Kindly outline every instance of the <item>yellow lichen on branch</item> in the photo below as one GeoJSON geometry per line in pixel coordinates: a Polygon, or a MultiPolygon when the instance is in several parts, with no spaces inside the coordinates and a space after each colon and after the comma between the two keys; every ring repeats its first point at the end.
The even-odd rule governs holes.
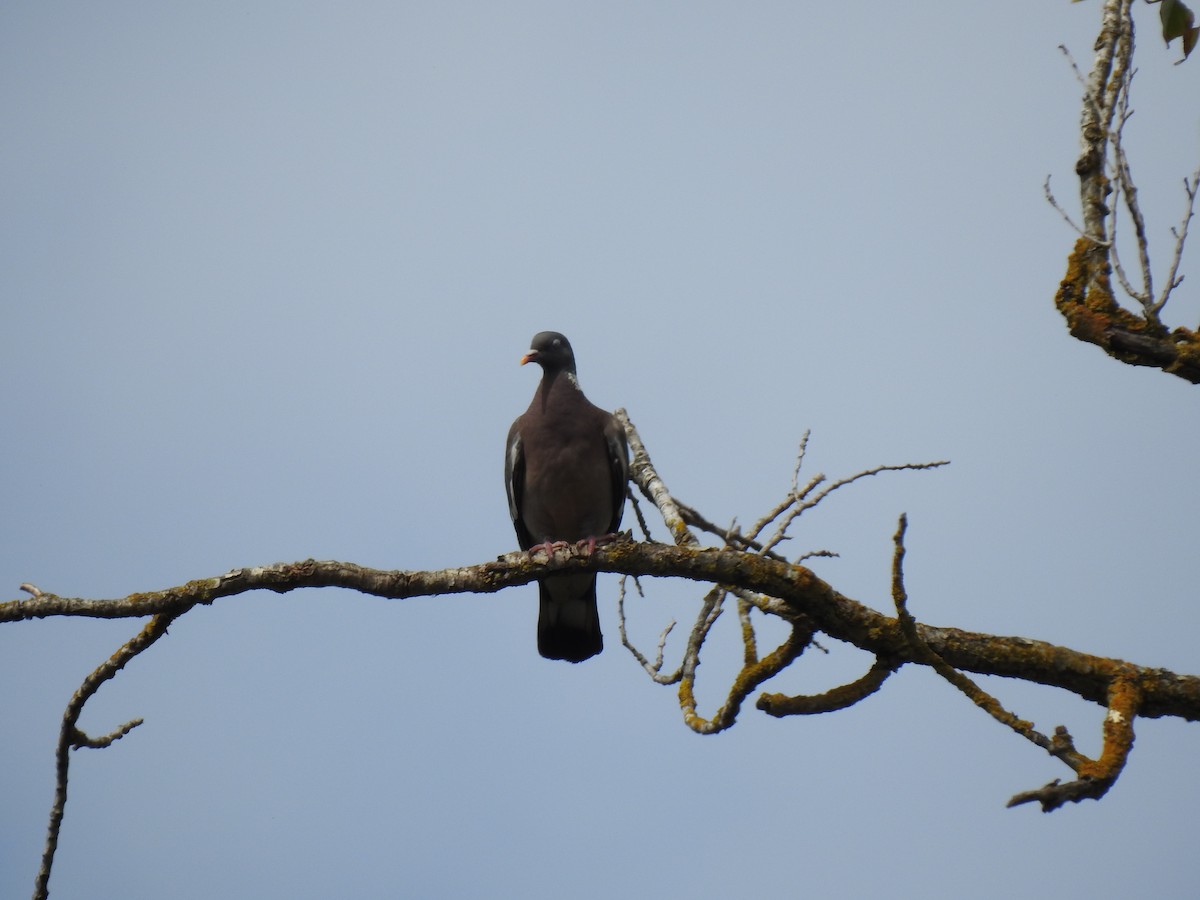
{"type": "Polygon", "coordinates": [[[1166,328],[1120,306],[1113,295],[1111,280],[1111,268],[1105,248],[1086,237],[1080,236],[1068,258],[1067,270],[1055,296],[1055,306],[1064,317],[1071,335],[1101,348],[1110,356],[1127,364],[1160,368],[1193,383],[1200,383],[1200,334],[1181,327],[1168,332],[1166,328]]]}

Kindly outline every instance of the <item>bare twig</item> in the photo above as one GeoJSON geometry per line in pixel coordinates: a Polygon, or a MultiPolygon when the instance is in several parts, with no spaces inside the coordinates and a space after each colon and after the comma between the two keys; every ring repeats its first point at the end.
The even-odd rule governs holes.
{"type": "Polygon", "coordinates": [[[614,414],[625,430],[632,456],[630,467],[630,478],[658,508],[676,544],[682,546],[699,546],[699,541],[688,528],[679,509],[663,481],[655,469],[639,434],[624,409],[617,409],[614,414]]]}
{"type": "Polygon", "coordinates": [[[764,545],[764,549],[772,549],[785,535],[787,530],[796,519],[805,512],[814,508],[826,498],[839,489],[867,477],[890,471],[915,471],[926,470],[948,465],[949,461],[942,460],[934,462],[877,466],[838,480],[831,483],[810,497],[811,491],[825,479],[823,475],[811,481],[805,490],[794,496],[793,504],[782,517],[774,534],[764,545]]]}
{"type": "Polygon", "coordinates": [[[166,633],[169,625],[186,609],[156,615],[129,641],[87,677],[68,703],[62,722],[56,752],[56,782],[54,798],[51,809],[44,852],[35,883],[34,899],[43,900],[48,896],[48,886],[66,805],[69,767],[71,750],[83,747],[96,748],[107,747],[142,723],[140,718],[127,723],[108,735],[98,738],[90,738],[78,728],[77,722],[85,704],[106,681],[114,677],[127,663],[166,633]]]}
{"type": "Polygon", "coordinates": [[[760,542],[737,531],[714,524],[691,506],[677,499],[676,504],[687,524],[721,539],[729,547],[757,552],[782,561],[786,559],[781,555],[765,550],[760,542]]]}
{"type": "MultiPolygon", "coordinates": [[[[757,538],[767,526],[775,520],[801,498],[805,496],[814,488],[825,480],[825,476],[821,474],[814,475],[802,490],[799,485],[799,476],[807,450],[808,443],[810,436],[810,430],[805,430],[799,443],[791,481],[791,488],[787,495],[752,526],[749,533],[750,538],[757,538]]],[[[763,547],[761,551],[765,553],[770,551],[770,547],[763,547]]]]}
{"type": "Polygon", "coordinates": [[[619,633],[622,644],[634,657],[656,683],[666,685],[677,683],[682,673],[682,666],[670,675],[662,675],[662,669],[664,662],[665,644],[670,633],[676,625],[676,621],[672,620],[661,633],[658,641],[655,661],[651,663],[628,639],[624,601],[625,601],[626,575],[619,580],[618,605],[618,617],[619,633]]]}
{"type": "Polygon", "coordinates": [[[1194,214],[1194,208],[1198,187],[1200,187],[1200,169],[1197,169],[1189,179],[1184,179],[1183,184],[1187,200],[1185,213],[1179,226],[1171,229],[1171,233],[1175,240],[1172,260],[1166,281],[1161,294],[1157,301],[1153,304],[1152,309],[1155,315],[1164,307],[1172,292],[1183,283],[1183,276],[1178,275],[1190,224],[1194,214]]]}
{"type": "Polygon", "coordinates": [[[903,513],[899,519],[897,531],[894,537],[895,550],[893,560],[892,590],[899,626],[907,641],[912,654],[934,670],[995,719],[1044,749],[1051,750],[1051,740],[1034,729],[1031,723],[1021,719],[1007,710],[993,697],[939,656],[926,642],[920,633],[920,627],[907,609],[907,594],[903,580],[904,538],[907,527],[907,517],[903,513]]]}
{"type": "Polygon", "coordinates": [[[1129,104],[1130,91],[1135,70],[1127,69],[1128,74],[1117,87],[1115,123],[1110,139],[1112,149],[1111,178],[1114,188],[1112,216],[1108,219],[1109,249],[1114,271],[1125,293],[1140,303],[1148,319],[1157,323],[1157,316],[1153,309],[1153,282],[1145,220],[1140,208],[1137,190],[1123,142],[1124,128],[1132,114],[1129,104]],[[1120,261],[1117,240],[1119,202],[1122,196],[1132,222],[1142,280],[1142,289],[1136,289],[1130,282],[1120,261]]]}
{"type": "Polygon", "coordinates": [[[815,550],[808,551],[798,556],[795,560],[796,564],[801,564],[810,559],[817,558],[839,558],[839,554],[835,552],[826,550],[815,550]]]}
{"type": "Polygon", "coordinates": [[[1108,241],[1098,242],[1091,236],[1086,233],[1071,217],[1064,208],[1060,205],[1052,191],[1050,185],[1050,176],[1048,175],[1043,185],[1044,195],[1047,201],[1059,214],[1068,226],[1074,230],[1079,236],[1105,247],[1109,245],[1108,241]]]}
{"type": "Polygon", "coordinates": [[[855,681],[815,695],[790,696],[781,694],[761,694],[756,703],[757,708],[771,716],[780,717],[795,715],[810,715],[832,712],[847,708],[878,691],[886,680],[901,665],[897,660],[878,658],[868,672],[855,681]]]}
{"type": "Polygon", "coordinates": [[[126,722],[110,733],[99,737],[93,738],[77,730],[75,734],[75,748],[104,749],[123,737],[134,729],[142,724],[144,720],[139,717],[126,722]]]}
{"type": "Polygon", "coordinates": [[[1088,87],[1086,78],[1074,58],[1068,47],[1063,44],[1059,44],[1058,48],[1067,60],[1072,69],[1081,88],[1086,92],[1088,87]]]}

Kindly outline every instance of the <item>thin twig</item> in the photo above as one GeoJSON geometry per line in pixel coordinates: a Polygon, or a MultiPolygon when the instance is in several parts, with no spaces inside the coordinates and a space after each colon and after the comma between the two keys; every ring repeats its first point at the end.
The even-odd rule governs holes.
{"type": "Polygon", "coordinates": [[[797,503],[784,514],[771,538],[766,541],[764,548],[770,549],[777,545],[784,537],[788,528],[796,518],[819,505],[824,499],[839,489],[867,477],[890,471],[915,471],[932,469],[948,465],[948,460],[924,463],[889,465],[881,465],[838,480],[829,484],[810,498],[797,503]]]}
{"type": "Polygon", "coordinates": [[[625,608],[626,576],[622,576],[619,580],[618,605],[618,619],[619,633],[622,645],[631,653],[651,678],[658,684],[667,685],[677,683],[682,673],[682,666],[670,675],[664,676],[661,671],[664,663],[665,646],[668,636],[675,626],[677,621],[673,620],[662,631],[658,640],[656,658],[652,664],[630,641],[627,633],[625,608]]]}
{"type": "Polygon", "coordinates": [[[627,490],[627,496],[631,503],[644,540],[652,540],[649,527],[636,496],[631,490],[627,490]]]}
{"type": "Polygon", "coordinates": [[[74,749],[85,747],[100,748],[109,746],[141,723],[142,719],[135,719],[102,738],[90,738],[78,728],[77,723],[84,706],[104,683],[115,676],[126,664],[165,634],[169,625],[187,609],[156,615],[132,638],[87,677],[72,697],[64,713],[56,753],[56,787],[48,824],[45,848],[35,883],[34,900],[44,900],[48,895],[48,886],[66,806],[70,753],[74,749]]]}
{"type": "Polygon", "coordinates": [[[1044,194],[1047,201],[1059,214],[1070,228],[1074,230],[1078,235],[1101,246],[1106,248],[1110,246],[1110,241],[1097,241],[1095,237],[1089,234],[1075,222],[1057,200],[1050,187],[1050,176],[1048,175],[1043,186],[1044,194]]]}
{"type": "Polygon", "coordinates": [[[895,550],[893,560],[892,591],[898,622],[914,656],[929,666],[995,719],[1042,748],[1050,751],[1051,740],[1033,728],[1032,723],[1021,719],[1003,707],[999,702],[969,678],[951,666],[934,651],[919,634],[920,627],[907,608],[907,594],[903,580],[904,539],[907,527],[907,517],[903,513],[899,518],[897,531],[894,537],[895,550]]]}
{"type": "Polygon", "coordinates": [[[142,724],[144,720],[139,717],[127,722],[108,734],[99,737],[93,738],[77,730],[75,736],[75,748],[104,749],[123,737],[134,729],[142,724]]]}
{"type": "Polygon", "coordinates": [[[1153,279],[1150,261],[1146,225],[1138,199],[1138,191],[1133,179],[1123,140],[1125,126],[1133,114],[1129,104],[1132,81],[1136,70],[1125,68],[1126,75],[1117,86],[1115,97],[1117,109],[1110,141],[1112,152],[1112,180],[1114,187],[1112,214],[1109,220],[1108,229],[1113,269],[1124,292],[1142,306],[1148,320],[1157,323],[1157,317],[1153,310],[1153,279]],[[1122,197],[1132,222],[1142,279],[1142,290],[1135,289],[1129,280],[1120,261],[1116,237],[1118,226],[1118,213],[1122,197]]]}
{"type": "MultiPolygon", "coordinates": [[[[693,507],[676,498],[675,502],[686,524],[719,538],[728,546],[741,550],[761,552],[763,548],[761,543],[731,528],[722,528],[709,520],[693,507]]],[[[765,554],[780,561],[786,561],[782,555],[768,552],[765,554]]]]}
{"type": "Polygon", "coordinates": [[[1190,179],[1184,179],[1184,188],[1187,199],[1185,214],[1178,228],[1172,228],[1171,232],[1175,240],[1172,260],[1166,281],[1160,298],[1153,304],[1152,309],[1156,315],[1165,305],[1171,294],[1183,281],[1183,276],[1178,275],[1190,224],[1194,214],[1194,207],[1198,188],[1200,188],[1200,169],[1196,169],[1190,179]]]}

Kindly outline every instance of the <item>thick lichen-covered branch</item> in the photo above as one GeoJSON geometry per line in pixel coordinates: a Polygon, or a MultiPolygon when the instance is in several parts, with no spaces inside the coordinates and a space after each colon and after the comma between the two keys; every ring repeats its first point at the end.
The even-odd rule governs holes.
{"type": "Polygon", "coordinates": [[[771,716],[779,717],[820,714],[838,711],[850,707],[878,691],[887,679],[899,667],[899,662],[890,659],[878,658],[865,674],[854,681],[814,695],[798,695],[792,696],[776,693],[763,693],[756,702],[757,708],[771,716]]]}
{"type": "Polygon", "coordinates": [[[1064,317],[1071,335],[1101,348],[1112,357],[1131,365],[1159,368],[1195,384],[1200,384],[1200,333],[1180,326],[1170,331],[1161,325],[1130,312],[1116,302],[1111,287],[1111,269],[1104,249],[1084,236],[1077,240],[1068,260],[1067,270],[1056,294],[1055,305],[1064,317]]]}
{"type": "MultiPolygon", "coordinates": [[[[551,555],[514,552],[482,564],[435,571],[380,570],[343,562],[310,560],[241,569],[154,592],[101,600],[60,597],[48,592],[35,599],[0,602],[0,623],[54,616],[129,618],[183,611],[196,603],[213,603],[261,589],[281,593],[312,587],[344,588],[385,599],[464,593],[494,593],[558,571],[594,571],[653,577],[678,578],[744,588],[769,598],[766,609],[787,621],[800,614],[811,619],[820,631],[872,653],[917,664],[897,620],[844,595],[807,568],[739,551],[624,541],[602,546],[589,555],[575,548],[560,548],[551,555]]],[[[1013,677],[1067,690],[1091,701],[1106,705],[1110,683],[1121,673],[1134,673],[1144,693],[1140,716],[1173,716],[1200,722],[1200,678],[1133,664],[1027,638],[1000,636],[921,624],[916,627],[922,641],[952,667],[972,672],[1013,677]]]]}
{"type": "Polygon", "coordinates": [[[1070,802],[1101,798],[1115,782],[1127,761],[1135,739],[1133,723],[1140,710],[1143,695],[1140,678],[1131,670],[1128,674],[1115,677],[1110,684],[1108,710],[1103,723],[1103,742],[1101,756],[1095,761],[1079,754],[1065,728],[1059,728],[1055,736],[1056,749],[1052,751],[1076,771],[1077,779],[1063,784],[1056,780],[1038,789],[1016,795],[1008,803],[1009,807],[1036,801],[1040,803],[1044,812],[1050,812],[1070,802]]]}

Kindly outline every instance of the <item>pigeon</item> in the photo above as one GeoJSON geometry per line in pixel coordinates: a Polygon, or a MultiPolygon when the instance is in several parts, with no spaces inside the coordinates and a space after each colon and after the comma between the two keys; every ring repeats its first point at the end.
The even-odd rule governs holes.
{"type": "MultiPolygon", "coordinates": [[[[590,403],[579,386],[573,349],[565,336],[554,331],[536,334],[520,363],[538,363],[544,372],[529,408],[513,422],[506,441],[505,478],[509,509],[521,549],[531,551],[544,548],[549,552],[567,542],[594,549],[597,540],[617,532],[623,515],[628,474],[628,451],[624,430],[612,414],[590,403]]],[[[571,573],[539,578],[538,650],[543,657],[577,663],[601,653],[604,644],[597,612],[596,573],[571,573]]]]}

